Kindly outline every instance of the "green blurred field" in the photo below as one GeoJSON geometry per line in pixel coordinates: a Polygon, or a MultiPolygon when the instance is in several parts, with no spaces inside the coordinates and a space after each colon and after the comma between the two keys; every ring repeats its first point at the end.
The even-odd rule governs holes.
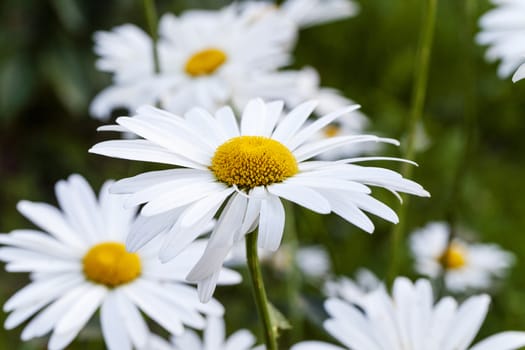
{"type": "MultiPolygon", "coordinates": [[[[419,168],[415,169],[415,178],[433,194],[431,200],[415,198],[410,201],[408,229],[419,227],[431,220],[444,220],[450,208],[454,209],[458,222],[478,232],[480,241],[497,243],[516,254],[518,259],[505,284],[495,291],[491,310],[480,335],[485,335],[507,329],[525,330],[525,280],[522,275],[525,252],[525,120],[525,82],[514,84],[509,79],[502,81],[496,75],[496,65],[483,62],[484,50],[473,43],[477,17],[490,7],[487,0],[475,1],[474,17],[467,16],[465,1],[440,0],[424,122],[431,144],[425,152],[418,155],[419,168]],[[465,137],[465,117],[471,112],[476,121],[473,146],[466,163],[461,160],[465,137]],[[456,195],[452,195],[452,183],[458,166],[464,167],[464,176],[456,195]]],[[[82,173],[96,188],[107,178],[121,178],[145,170],[145,165],[88,154],[86,149],[104,137],[94,131],[100,123],[90,118],[87,109],[92,97],[110,82],[109,75],[95,71],[92,34],[96,30],[106,30],[129,21],[145,28],[141,2],[128,0],[106,2],[73,0],[30,1],[4,0],[0,4],[0,233],[31,226],[14,208],[18,200],[25,199],[55,203],[52,184],[74,172],[82,173]]],[[[409,110],[415,53],[421,24],[423,0],[360,0],[362,11],[358,17],[305,30],[301,34],[296,51],[296,67],[311,65],[320,71],[323,85],[337,88],[362,105],[364,111],[371,119],[373,132],[402,140],[409,110]]],[[[364,233],[335,217],[320,217],[296,209],[299,242],[324,244],[329,250],[336,273],[351,276],[357,267],[367,266],[383,277],[388,268],[390,224],[376,219],[377,229],[373,236],[364,233]]],[[[245,326],[259,332],[248,284],[220,289],[215,296],[226,304],[229,331],[245,326]]],[[[303,334],[308,334],[308,338],[329,339],[319,327],[319,314],[316,319],[309,317],[320,309],[322,298],[313,285],[305,284],[303,290],[308,320],[283,334],[283,349],[303,334]]],[[[295,311],[288,302],[287,276],[268,271],[270,299],[288,316],[295,311]]],[[[20,327],[13,331],[0,330],[0,349],[44,350],[45,340],[23,344],[19,340],[20,327]]],[[[188,7],[216,8],[226,1],[186,1],[157,1],[160,13],[171,11],[179,12],[188,7]]],[[[0,303],[28,281],[25,275],[9,275],[2,271],[0,286],[0,303]]],[[[97,337],[97,326],[87,329],[69,349],[104,349],[97,337]]],[[[415,278],[409,260],[405,260],[402,273],[415,278]]],[[[399,156],[399,149],[385,146],[384,153],[399,156]]],[[[387,193],[377,193],[393,206],[396,200],[387,193]]],[[[392,168],[396,164],[378,163],[392,168]]]]}

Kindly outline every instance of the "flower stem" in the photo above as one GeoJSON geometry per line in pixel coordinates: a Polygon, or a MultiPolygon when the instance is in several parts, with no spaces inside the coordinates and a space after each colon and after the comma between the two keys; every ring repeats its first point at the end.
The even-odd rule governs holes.
{"type": "MultiPolygon", "coordinates": [[[[462,70],[464,74],[464,114],[462,129],[464,140],[463,148],[457,160],[456,171],[452,183],[445,215],[449,226],[449,236],[446,250],[448,250],[457,235],[457,218],[460,211],[461,197],[461,190],[465,176],[469,169],[470,162],[472,158],[474,146],[476,139],[476,119],[475,68],[475,60],[471,52],[474,52],[472,38],[476,29],[476,6],[477,4],[475,0],[468,0],[464,2],[465,10],[465,23],[463,35],[464,44],[466,49],[463,55],[463,59],[464,66],[462,70]]],[[[443,284],[445,277],[446,271],[444,268],[442,274],[443,284]]]]}
{"type": "Polygon", "coordinates": [[[154,0],[143,0],[143,4],[149,33],[152,39],[152,48],[154,68],[155,73],[160,73],[160,66],[158,50],[157,41],[158,43],[158,29],[157,31],[158,23],[158,18],[154,0]]]}
{"type": "Polygon", "coordinates": [[[266,350],[277,350],[277,328],[272,323],[272,318],[270,313],[270,309],[265,289],[257,253],[257,243],[258,231],[253,232],[253,233],[246,235],[246,248],[247,260],[252,283],[252,288],[258,313],[262,321],[266,346],[266,350]]]}
{"type": "MultiPolygon", "coordinates": [[[[425,14],[422,25],[421,37],[418,47],[416,69],[414,79],[410,116],[408,122],[408,136],[406,140],[406,147],[402,158],[414,160],[415,152],[415,145],[418,123],[422,118],[424,107],[427,88],[429,66],[433,40],[437,8],[437,0],[427,0],[425,14]]],[[[388,276],[389,282],[392,282],[399,270],[402,258],[403,248],[403,243],[409,196],[403,196],[404,201],[404,205],[399,208],[399,224],[395,226],[392,231],[391,259],[390,268],[388,276]]],[[[406,178],[411,178],[413,168],[407,163],[403,163],[401,169],[401,174],[406,178]]]]}

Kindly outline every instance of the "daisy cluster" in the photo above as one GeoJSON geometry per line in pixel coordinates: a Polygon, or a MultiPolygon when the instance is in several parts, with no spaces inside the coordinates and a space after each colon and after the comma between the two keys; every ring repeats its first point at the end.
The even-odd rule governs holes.
{"type": "MultiPolygon", "coordinates": [[[[402,196],[431,197],[424,187],[394,170],[367,163],[390,161],[416,166],[412,160],[374,155],[381,150],[378,145],[400,145],[396,139],[361,133],[369,121],[352,101],[335,89],[321,87],[319,74],[312,66],[297,70],[289,68],[300,29],[357,15],[358,6],[350,0],[287,0],[278,5],[261,1],[244,1],[216,10],[189,10],[177,16],[168,13],[159,18],[158,40],[131,23],[95,35],[96,67],[112,74],[112,83],[95,97],[91,105],[92,116],[106,121],[117,108],[124,108],[130,115],[117,117],[113,123],[100,127],[99,131],[120,133],[115,138],[94,144],[88,152],[107,157],[158,164],[151,170],[116,180],[105,180],[97,194],[83,176],[74,174],[54,185],[57,205],[21,200],[16,209],[36,227],[0,234],[0,259],[8,272],[29,273],[30,282],[12,295],[3,306],[8,314],[3,327],[10,330],[25,323],[20,336],[25,342],[49,334],[48,349],[63,350],[94,324],[109,350],[266,350],[248,328],[227,332],[228,309],[213,296],[217,287],[226,289],[241,282],[247,258],[246,237],[256,239],[260,261],[297,285],[305,283],[320,289],[327,298],[323,305],[328,317],[322,326],[341,346],[319,341],[301,341],[292,350],[510,350],[525,346],[525,332],[503,332],[471,345],[488,312],[491,293],[512,265],[515,256],[492,244],[475,243],[475,234],[444,222],[434,222],[414,231],[408,240],[416,272],[426,277],[414,283],[403,277],[396,277],[390,296],[386,283],[369,270],[359,269],[355,280],[332,274],[330,252],[323,246],[300,246],[300,233],[285,229],[296,206],[319,215],[332,215],[370,234],[377,228],[374,216],[396,225],[401,219],[378,192],[402,196]],[[434,299],[438,291],[456,294],[465,300],[461,303],[451,296],[434,299]]],[[[505,19],[506,13],[524,9],[522,2],[507,0],[481,20],[484,30],[478,41],[495,45],[488,56],[503,59],[500,75],[508,75],[525,61],[506,53],[506,35],[491,31],[504,22],[507,27],[518,22],[505,19]]],[[[285,318],[272,306],[271,319],[285,318]]],[[[305,306],[301,301],[289,306],[305,306]]]]}

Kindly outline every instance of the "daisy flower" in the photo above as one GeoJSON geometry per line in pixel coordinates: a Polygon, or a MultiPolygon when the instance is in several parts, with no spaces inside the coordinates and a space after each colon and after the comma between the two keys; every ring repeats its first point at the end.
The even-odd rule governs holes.
{"type": "Polygon", "coordinates": [[[150,341],[149,350],[253,350],[264,350],[264,346],[253,347],[256,341],[255,337],[250,331],[243,329],[237,331],[231,335],[226,340],[225,333],[225,324],[223,319],[218,317],[209,317],[202,338],[195,332],[190,330],[186,331],[182,336],[172,336],[170,343],[159,337],[153,337],[150,341]]]}
{"type": "MultiPolygon", "coordinates": [[[[43,230],[17,230],[0,236],[0,260],[6,262],[6,271],[31,273],[32,282],[13,295],[4,305],[4,310],[10,313],[5,322],[5,327],[10,330],[32,317],[22,332],[21,339],[28,340],[52,332],[48,345],[49,349],[64,349],[77,335],[97,310],[100,309],[100,324],[107,348],[111,350],[122,350],[145,347],[150,332],[141,312],[173,334],[182,334],[185,326],[203,329],[206,323],[204,315],[221,316],[225,309],[215,300],[208,304],[201,304],[194,288],[185,283],[184,277],[205,248],[205,242],[196,241],[170,263],[163,265],[157,260],[158,240],[151,242],[135,253],[126,252],[124,242],[133,224],[137,224],[141,231],[147,231],[149,227],[136,218],[135,210],[123,209],[123,197],[108,194],[109,181],[104,184],[98,200],[86,180],[78,175],[71,175],[68,180],[58,182],[55,189],[60,209],[44,203],[21,201],[17,208],[26,217],[43,230]]],[[[238,283],[241,277],[235,272],[223,269],[220,279],[220,283],[238,283]]]]}
{"type": "Polygon", "coordinates": [[[486,289],[490,288],[495,277],[502,278],[515,259],[513,255],[503,250],[495,244],[483,244],[469,243],[459,238],[454,238],[449,247],[449,239],[450,229],[449,225],[443,222],[433,222],[415,231],[410,238],[410,248],[415,260],[415,268],[418,273],[433,278],[437,278],[444,274],[445,287],[451,291],[460,292],[470,289],[486,289]]]}
{"type": "Polygon", "coordinates": [[[293,346],[290,350],[409,350],[517,350],[525,345],[525,332],[507,331],[489,337],[472,346],[470,345],[478,332],[486,316],[491,298],[486,295],[471,296],[460,305],[452,297],[445,297],[434,304],[432,288],[429,280],[420,280],[414,283],[403,277],[399,277],[394,281],[392,298],[382,287],[369,294],[359,308],[345,301],[336,298],[328,299],[325,303],[325,308],[330,318],[324,322],[324,329],[344,346],[337,346],[322,342],[312,341],[303,342],[293,346]]]}
{"type": "Polygon", "coordinates": [[[132,111],[144,104],[154,105],[158,104],[170,112],[181,114],[197,106],[213,111],[226,104],[231,104],[238,110],[242,110],[250,99],[261,97],[267,100],[286,99],[287,107],[292,108],[308,99],[320,99],[318,114],[324,114],[323,105],[335,102],[346,103],[336,90],[321,88],[313,76],[317,74],[312,68],[301,70],[281,70],[292,62],[292,51],[297,38],[298,25],[295,21],[306,23],[344,17],[352,13],[353,6],[348,0],[314,1],[286,1],[277,12],[275,4],[261,2],[246,2],[236,3],[216,11],[190,10],[178,16],[166,14],[160,19],[158,47],[160,71],[155,74],[153,65],[152,40],[142,29],[130,24],[120,26],[108,32],[95,32],[95,51],[99,57],[96,64],[98,69],[113,74],[113,84],[96,96],[90,107],[92,116],[101,119],[106,119],[115,108],[125,108],[132,111]]]}
{"type": "MultiPolygon", "coordinates": [[[[521,65],[525,62],[525,23],[523,19],[525,16],[525,2],[521,0],[491,0],[497,6],[490,10],[481,17],[479,21],[479,25],[481,29],[476,38],[477,42],[480,44],[489,46],[486,55],[487,60],[492,61],[501,60],[498,70],[498,74],[500,78],[505,78],[511,75],[521,65]]],[[[514,77],[514,80],[522,79],[525,68],[521,68],[514,77]]]]}
{"type": "MultiPolygon", "coordinates": [[[[127,206],[145,204],[140,213],[152,220],[174,210],[183,210],[175,221],[159,254],[162,261],[166,261],[175,256],[196,237],[195,228],[221,212],[203,257],[188,276],[188,280],[199,282],[202,301],[211,296],[221,265],[234,244],[257,227],[259,231],[258,246],[274,252],[280,246],[285,220],[285,211],[281,200],[285,199],[321,214],[333,212],[367,232],[373,232],[374,224],[362,211],[368,212],[395,223],[399,220],[394,211],[371,196],[370,186],[382,187],[395,193],[403,192],[420,196],[430,196],[419,184],[404,178],[397,172],[378,167],[359,166],[356,162],[374,158],[354,158],[335,162],[308,161],[313,157],[337,147],[364,142],[383,142],[397,144],[395,140],[368,135],[347,136],[314,142],[308,142],[312,135],[339,117],[359,107],[351,106],[324,116],[308,126],[303,125],[316,106],[314,101],[305,102],[281,118],[283,103],[279,101],[267,103],[257,99],[250,101],[242,114],[240,124],[230,107],[221,108],[213,115],[202,109],[196,108],[187,113],[184,118],[150,106],[140,108],[135,116],[117,118],[118,126],[110,126],[102,129],[134,133],[144,139],[137,140],[113,140],[100,143],[91,148],[90,152],[120,158],[164,163],[178,168],[145,173],[119,181],[112,188],[113,193],[128,193],[127,206]]],[[[128,247],[132,252],[141,246],[134,241],[137,236],[144,243],[144,236],[131,233],[128,247]]],[[[145,236],[151,237],[155,232],[151,229],[145,236]]]]}
{"type": "Polygon", "coordinates": [[[113,108],[118,107],[133,109],[139,104],[153,104],[158,101],[167,109],[176,113],[186,112],[190,107],[199,106],[213,110],[234,99],[243,87],[243,83],[250,75],[259,76],[264,73],[274,73],[278,68],[288,65],[291,61],[290,48],[295,40],[297,34],[295,26],[289,21],[272,14],[262,16],[255,21],[247,11],[242,11],[239,5],[234,4],[217,11],[190,10],[177,17],[171,14],[164,14],[159,23],[159,37],[158,48],[160,64],[160,74],[155,74],[153,69],[152,46],[152,39],[139,28],[130,24],[115,29],[111,32],[96,32],[95,37],[95,52],[101,56],[96,65],[101,69],[114,74],[114,84],[103,91],[92,102],[91,113],[98,118],[106,117],[113,108]]]}

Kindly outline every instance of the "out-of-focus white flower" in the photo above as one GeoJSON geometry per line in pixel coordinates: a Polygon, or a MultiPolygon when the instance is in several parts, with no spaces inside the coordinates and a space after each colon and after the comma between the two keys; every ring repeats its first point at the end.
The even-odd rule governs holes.
{"type": "MultiPolygon", "coordinates": [[[[132,226],[141,221],[132,209],[124,209],[122,197],[108,194],[109,182],[105,182],[98,200],[84,177],[73,175],[66,181],[59,181],[56,186],[56,193],[61,210],[47,204],[23,201],[18,204],[19,211],[44,231],[30,230],[16,230],[8,234],[0,234],[0,260],[6,262],[7,272],[31,272],[32,282],[13,295],[4,305],[4,310],[11,312],[5,322],[6,329],[12,329],[33,316],[22,332],[22,340],[28,340],[52,332],[48,349],[64,349],[77,335],[96,311],[100,308],[100,323],[107,348],[111,350],[123,350],[144,347],[149,337],[149,329],[140,311],[172,333],[182,334],[185,326],[201,329],[205,326],[205,319],[201,314],[221,316],[224,311],[222,305],[215,300],[206,305],[199,302],[195,288],[186,284],[184,278],[204,250],[206,242],[197,241],[175,259],[164,265],[159,262],[156,256],[160,243],[158,239],[151,242],[135,253],[126,252],[124,242],[132,226]]],[[[240,276],[232,270],[222,270],[219,283],[240,283],[240,276]]],[[[140,224],[141,230],[147,230],[150,226],[140,224]]]]}
{"type": "Polygon", "coordinates": [[[150,339],[149,346],[145,350],[253,350],[264,350],[264,346],[253,347],[256,341],[255,337],[250,331],[243,329],[237,331],[231,335],[226,340],[225,333],[225,324],[223,319],[218,317],[209,317],[202,338],[194,331],[188,330],[183,334],[179,336],[172,336],[170,343],[159,337],[155,336],[150,339]]]}
{"type": "Polygon", "coordinates": [[[280,10],[300,27],[307,27],[354,16],[358,13],[359,7],[355,2],[348,0],[287,0],[281,5],[280,10]]]}
{"type": "Polygon", "coordinates": [[[144,104],[154,105],[159,104],[171,113],[183,114],[193,107],[201,107],[213,111],[228,103],[238,110],[242,110],[248,101],[258,96],[267,100],[284,100],[289,109],[309,99],[319,99],[319,114],[324,114],[327,109],[332,110],[337,106],[348,105],[348,101],[335,90],[320,88],[317,73],[311,68],[300,70],[281,70],[292,61],[292,51],[297,37],[298,25],[295,20],[304,19],[303,23],[347,17],[355,6],[347,0],[320,1],[316,0],[291,1],[285,2],[281,8],[266,2],[245,2],[237,3],[216,11],[190,10],[177,17],[170,14],[162,16],[159,26],[158,52],[160,62],[159,73],[154,73],[152,39],[135,25],[127,24],[116,28],[109,32],[96,32],[95,37],[95,52],[100,56],[96,68],[113,74],[113,84],[96,96],[90,107],[92,116],[102,119],[107,118],[112,110],[119,107],[134,110],[144,104]]]}
{"type": "Polygon", "coordinates": [[[323,291],[326,296],[333,298],[339,298],[351,303],[359,305],[366,295],[382,286],[382,283],[374,273],[364,268],[357,269],[355,281],[347,277],[342,276],[334,280],[328,280],[324,286],[323,291]]]}
{"type": "MultiPolygon", "coordinates": [[[[345,136],[319,141],[309,141],[315,133],[338,118],[358,108],[353,106],[337,110],[320,118],[308,126],[303,126],[317,105],[314,101],[305,102],[282,117],[283,103],[279,101],[264,103],[260,98],[249,102],[238,122],[231,108],[223,107],[213,115],[202,109],[193,109],[183,118],[153,107],[142,107],[134,117],[120,117],[113,129],[133,133],[143,138],[139,140],[115,140],[98,143],[89,152],[120,158],[165,163],[179,168],[146,173],[119,181],[111,188],[114,192],[130,194],[127,205],[145,204],[140,212],[154,220],[159,215],[167,215],[174,210],[182,210],[182,214],[175,220],[160,254],[161,260],[166,261],[178,254],[196,237],[195,229],[221,212],[205,253],[187,278],[192,281],[198,281],[202,301],[211,298],[222,263],[235,243],[258,227],[258,246],[274,252],[279,247],[283,233],[285,216],[282,198],[322,214],[333,212],[367,232],[373,232],[374,226],[363,210],[395,223],[399,220],[394,211],[371,196],[369,185],[420,196],[430,196],[422,186],[403,177],[394,171],[378,167],[367,167],[354,164],[367,158],[347,159],[337,162],[307,160],[327,151],[350,144],[365,142],[398,143],[394,140],[368,135],[345,136]]],[[[130,235],[128,248],[133,251],[141,247],[142,234],[130,235]]],[[[151,237],[157,232],[150,230],[147,236],[151,237]]]]}
{"type": "Polygon", "coordinates": [[[297,32],[294,24],[274,14],[269,14],[255,20],[236,3],[217,11],[190,10],[177,17],[171,14],[165,15],[160,19],[158,49],[160,64],[160,72],[155,74],[153,68],[152,40],[142,30],[130,24],[119,27],[110,32],[98,32],[95,36],[96,45],[95,50],[100,56],[96,67],[114,74],[114,84],[103,91],[92,101],[91,112],[97,117],[102,118],[108,115],[115,106],[131,109],[139,104],[154,104],[158,102],[169,111],[182,114],[192,107],[198,106],[212,110],[236,99],[241,93],[243,87],[252,77],[272,73],[291,62],[290,48],[295,40],[297,32]]]}
{"type": "MultiPolygon", "coordinates": [[[[521,0],[491,0],[497,6],[490,10],[480,18],[479,23],[481,29],[476,38],[477,42],[483,45],[489,45],[486,55],[487,60],[493,61],[497,60],[501,60],[498,70],[498,74],[501,78],[505,78],[511,75],[521,65],[525,62],[525,22],[523,19],[525,16],[525,2],[521,0]]],[[[523,77],[525,68],[521,68],[514,77],[515,82],[523,77]]]]}
{"type": "MultiPolygon", "coordinates": [[[[295,263],[303,275],[309,278],[318,279],[328,276],[331,269],[331,265],[330,258],[327,251],[321,246],[309,246],[299,247],[294,255],[291,244],[282,244],[280,249],[274,252],[258,248],[258,255],[259,259],[262,263],[267,264],[277,271],[282,272],[290,272],[293,266],[295,257],[295,263]]],[[[225,261],[225,266],[232,267],[244,266],[247,260],[246,255],[245,241],[241,240],[235,244],[232,249],[231,253],[225,261]]]]}
{"type": "Polygon", "coordinates": [[[322,342],[314,341],[303,342],[293,346],[290,350],[407,350],[517,350],[525,345],[525,332],[507,331],[489,337],[472,346],[470,345],[478,332],[486,316],[491,298],[486,295],[472,296],[460,305],[452,297],[445,297],[434,304],[433,294],[429,280],[419,280],[414,284],[406,278],[398,277],[394,283],[392,297],[388,295],[384,288],[380,288],[366,296],[365,301],[358,307],[343,300],[332,298],[325,301],[325,308],[330,318],[324,322],[324,329],[345,347],[337,346],[322,342]]]}
{"type": "Polygon", "coordinates": [[[449,245],[450,226],[443,222],[433,222],[414,232],[410,239],[410,247],[415,260],[415,270],[423,275],[433,278],[437,278],[443,274],[446,288],[452,291],[459,292],[471,289],[487,289],[491,287],[495,277],[501,278],[512,264],[514,260],[513,255],[503,250],[495,244],[481,244],[469,243],[459,238],[454,238],[449,245]]]}
{"type": "Polygon", "coordinates": [[[327,251],[321,246],[309,246],[307,247],[302,247],[297,250],[296,257],[296,261],[297,265],[304,275],[313,278],[322,278],[328,275],[330,271],[331,267],[330,257],[327,251]]]}

